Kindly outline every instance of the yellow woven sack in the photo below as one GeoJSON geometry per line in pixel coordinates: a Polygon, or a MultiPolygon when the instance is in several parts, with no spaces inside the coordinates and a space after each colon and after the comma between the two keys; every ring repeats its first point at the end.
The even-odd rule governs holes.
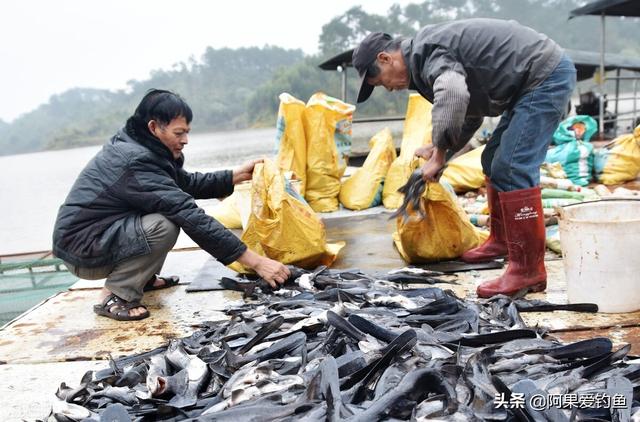
{"type": "Polygon", "coordinates": [[[608,145],[595,152],[594,165],[598,181],[606,185],[620,184],[629,181],[635,180],[640,171],[640,125],[635,128],[633,133],[620,136],[613,141],[608,145]]]}
{"type": "MultiPolygon", "coordinates": [[[[265,160],[264,164],[258,164],[254,169],[251,192],[252,197],[251,208],[247,229],[243,233],[241,239],[250,249],[259,254],[287,264],[291,264],[304,268],[311,269],[321,265],[331,265],[345,242],[327,245],[324,225],[322,221],[295,191],[291,187],[286,185],[285,178],[272,160],[265,160]]],[[[251,272],[235,261],[229,267],[239,272],[251,272]]]]}
{"type": "Polygon", "coordinates": [[[424,145],[431,143],[431,134],[432,128],[431,113],[432,105],[419,94],[411,94],[408,101],[407,110],[403,130],[403,136],[400,154],[397,158],[391,165],[386,178],[383,191],[383,203],[386,208],[396,209],[400,206],[403,200],[402,195],[396,191],[407,182],[411,174],[416,167],[417,162],[414,158],[414,154],[416,149],[424,145]]]}
{"type": "Polygon", "coordinates": [[[405,222],[401,216],[397,219],[397,230],[393,235],[394,243],[404,260],[413,264],[456,258],[468,250],[477,246],[488,237],[488,233],[479,231],[470,223],[469,218],[457,202],[455,197],[439,183],[429,183],[421,201],[421,205],[426,215],[424,219],[419,219],[416,212],[409,208],[409,217],[405,222]]]}
{"type": "Polygon", "coordinates": [[[316,93],[308,100],[304,114],[304,126],[307,143],[307,164],[305,198],[313,210],[317,212],[330,212],[339,209],[338,197],[340,190],[340,180],[346,168],[348,156],[351,148],[352,124],[352,115],[356,107],[321,93],[316,93]]]}
{"type": "Polygon", "coordinates": [[[484,175],[481,163],[481,155],[484,150],[485,146],[483,145],[460,156],[449,162],[441,178],[443,180],[448,182],[454,189],[456,193],[464,193],[472,190],[476,190],[484,185],[484,175]]]}
{"type": "Polygon", "coordinates": [[[236,200],[237,200],[237,194],[235,192],[210,209],[206,210],[207,214],[212,216],[224,226],[229,229],[242,229],[241,219],[236,200]]]}
{"type": "Polygon", "coordinates": [[[306,165],[307,159],[307,148],[303,122],[303,115],[305,108],[305,103],[299,100],[287,93],[283,93],[279,95],[280,102],[277,123],[276,147],[277,153],[276,163],[283,172],[290,171],[294,173],[296,179],[301,180],[300,189],[302,196],[305,192],[306,165]]]}
{"type": "Polygon", "coordinates": [[[382,200],[382,190],[385,177],[391,164],[396,159],[396,154],[391,132],[389,128],[385,128],[372,137],[369,143],[370,151],[362,167],[356,170],[348,179],[343,182],[340,192],[339,197],[341,203],[344,207],[355,210],[360,210],[379,205],[382,200]]]}

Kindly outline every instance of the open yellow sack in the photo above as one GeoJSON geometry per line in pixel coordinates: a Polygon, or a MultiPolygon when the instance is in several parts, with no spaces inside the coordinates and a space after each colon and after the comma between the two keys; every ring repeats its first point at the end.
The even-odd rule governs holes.
{"type": "Polygon", "coordinates": [[[460,156],[450,161],[442,175],[441,179],[447,182],[452,186],[456,193],[464,193],[472,190],[476,190],[484,185],[484,175],[481,163],[481,155],[484,150],[485,146],[483,145],[460,156]]]}
{"type": "Polygon", "coordinates": [[[606,185],[620,184],[629,181],[635,180],[640,172],[640,125],[635,128],[633,133],[620,136],[613,141],[608,145],[595,152],[594,166],[598,181],[606,185]]]}
{"type": "Polygon", "coordinates": [[[340,180],[346,168],[351,147],[352,127],[352,115],[356,107],[321,93],[316,93],[308,100],[304,114],[304,126],[307,143],[307,165],[305,198],[315,212],[330,212],[339,209],[338,197],[340,190],[340,180]]]}
{"type": "Polygon", "coordinates": [[[432,105],[419,94],[411,94],[408,101],[407,110],[403,130],[403,136],[400,154],[391,165],[387,174],[383,190],[383,203],[386,208],[396,209],[402,204],[403,196],[396,191],[407,182],[411,174],[417,165],[414,155],[416,149],[424,145],[431,143],[431,133],[432,129],[431,112],[432,105]]]}
{"type": "Polygon", "coordinates": [[[478,230],[471,224],[467,215],[457,202],[456,198],[439,183],[429,183],[421,201],[421,205],[426,215],[424,219],[419,219],[418,213],[409,208],[409,217],[404,222],[402,216],[398,217],[397,224],[397,230],[393,235],[394,243],[404,260],[413,264],[456,258],[466,251],[479,245],[488,237],[488,233],[478,230]]]}
{"type": "MultiPolygon", "coordinates": [[[[251,208],[247,229],[243,233],[241,239],[250,249],[259,254],[287,264],[291,264],[304,268],[311,269],[321,265],[331,265],[345,242],[326,244],[324,223],[292,188],[287,187],[284,177],[272,160],[265,160],[264,164],[258,164],[254,169],[251,192],[252,197],[251,208]]],[[[251,272],[235,261],[228,267],[239,272],[251,272]]]]}
{"type": "Polygon", "coordinates": [[[283,93],[279,95],[280,102],[277,123],[276,147],[277,153],[276,163],[283,172],[288,171],[292,171],[296,179],[301,180],[300,189],[302,196],[305,192],[306,167],[307,159],[307,146],[303,122],[303,115],[305,108],[305,103],[299,100],[287,93],[283,93]]]}
{"type": "Polygon", "coordinates": [[[224,226],[229,229],[238,229],[242,228],[241,219],[237,203],[237,193],[235,192],[210,209],[206,209],[207,214],[212,216],[224,226]]]}
{"type": "Polygon", "coordinates": [[[391,164],[396,159],[396,154],[391,132],[389,128],[385,128],[372,137],[369,143],[370,151],[362,167],[356,170],[348,179],[343,182],[339,196],[340,202],[344,207],[355,210],[360,210],[379,205],[382,200],[382,191],[385,178],[391,164]]]}

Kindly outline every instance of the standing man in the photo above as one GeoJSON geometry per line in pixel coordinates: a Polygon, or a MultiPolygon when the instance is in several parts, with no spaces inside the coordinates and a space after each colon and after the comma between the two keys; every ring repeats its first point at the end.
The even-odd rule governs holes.
{"type": "Polygon", "coordinates": [[[484,244],[463,254],[462,259],[467,262],[480,262],[507,255],[509,262],[506,272],[499,278],[482,283],[477,289],[478,297],[490,297],[497,294],[512,295],[524,289],[535,293],[546,289],[545,250],[545,229],[539,182],[539,167],[543,161],[554,131],[561,120],[576,82],[576,72],[573,63],[558,45],[546,36],[515,22],[490,19],[469,19],[423,27],[413,38],[401,39],[380,32],[369,34],[353,52],[353,64],[363,78],[357,102],[366,101],[375,86],[383,86],[389,90],[414,89],[432,103],[433,144],[417,150],[415,154],[427,160],[421,170],[426,181],[437,181],[448,157],[463,147],[481,125],[484,116],[502,116],[482,154],[482,165],[486,180],[491,219],[490,236],[484,244]]]}
{"type": "Polygon", "coordinates": [[[289,269],[282,264],[252,252],[238,238],[198,207],[195,200],[228,196],[233,192],[235,184],[251,179],[254,167],[260,160],[249,161],[236,169],[203,174],[186,172],[183,168],[183,149],[188,143],[192,111],[183,99],[169,91],[151,90],[144,97],[126,124],[83,169],[58,213],[53,235],[53,253],[64,261],[71,272],[83,279],[107,279],[101,294],[101,303],[94,306],[95,313],[117,320],[139,320],[149,316],[148,310],[140,302],[144,291],[171,287],[178,283],[177,277],[158,277],[159,272],[169,251],[175,243],[181,228],[202,248],[225,265],[237,260],[245,266],[253,269],[270,284],[283,283],[289,276],[289,269]]]}

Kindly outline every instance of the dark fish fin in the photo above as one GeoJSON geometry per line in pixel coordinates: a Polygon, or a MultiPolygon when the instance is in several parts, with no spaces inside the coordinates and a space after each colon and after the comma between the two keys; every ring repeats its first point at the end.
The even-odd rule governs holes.
{"type": "MultiPolygon", "coordinates": [[[[491,376],[491,381],[494,386],[499,393],[503,394],[506,402],[510,402],[512,393],[510,389],[504,384],[500,378],[494,375],[495,376],[491,376]]],[[[508,410],[513,413],[517,420],[521,422],[536,422],[526,409],[525,407],[520,407],[515,406],[508,410]]]]}
{"type": "Polygon", "coordinates": [[[397,334],[366,319],[356,314],[351,314],[348,318],[348,320],[354,327],[363,332],[370,335],[379,340],[384,341],[388,343],[392,341],[397,337],[397,334]]]}
{"type": "Polygon", "coordinates": [[[289,281],[293,281],[300,277],[301,275],[310,273],[307,270],[297,267],[293,265],[287,265],[288,270],[289,268],[290,274],[289,281]]]}
{"type": "Polygon", "coordinates": [[[348,321],[334,312],[329,310],[327,313],[327,320],[329,324],[342,332],[351,338],[357,341],[361,341],[366,339],[365,333],[363,333],[348,321]]]}
{"type": "Polygon", "coordinates": [[[623,358],[627,355],[631,348],[631,344],[627,344],[616,351],[609,354],[606,357],[595,363],[586,367],[581,375],[585,378],[588,378],[597,373],[601,370],[610,366],[614,362],[623,358]]]}
{"type": "Polygon", "coordinates": [[[417,335],[413,328],[405,331],[394,339],[383,351],[383,356],[362,370],[368,369],[362,377],[361,371],[356,372],[355,382],[350,378],[346,384],[341,386],[342,390],[350,388],[359,382],[360,384],[353,396],[351,403],[358,403],[363,400],[367,392],[367,385],[372,381],[374,377],[380,370],[389,366],[390,362],[399,357],[408,350],[414,347],[417,341],[417,335]]]}
{"type": "MultiPolygon", "coordinates": [[[[277,341],[268,348],[256,354],[254,358],[261,362],[273,358],[279,358],[301,347],[306,347],[306,341],[307,337],[304,332],[296,332],[286,337],[277,341]]],[[[244,360],[252,358],[248,357],[244,360]]]]}
{"type": "Polygon", "coordinates": [[[438,278],[431,276],[424,276],[412,274],[406,274],[400,273],[398,274],[391,274],[384,277],[385,280],[397,283],[408,284],[434,284],[439,283],[458,284],[455,280],[446,280],[438,278]]]}
{"type": "Polygon", "coordinates": [[[277,317],[263,325],[253,338],[249,340],[246,344],[241,347],[238,351],[239,354],[244,354],[274,331],[281,326],[285,319],[281,316],[277,316],[277,317]]]}
{"type": "Polygon", "coordinates": [[[338,374],[340,378],[351,375],[361,369],[368,365],[367,364],[364,358],[364,353],[359,350],[353,352],[349,352],[335,359],[338,366],[338,374]]]}
{"type": "Polygon", "coordinates": [[[94,373],[92,372],[94,371],[90,370],[86,372],[85,373],[81,379],[81,384],[85,385],[90,383],[91,381],[92,383],[94,373]]]}
{"type": "Polygon", "coordinates": [[[612,341],[608,338],[600,337],[580,341],[550,349],[546,353],[550,356],[557,359],[566,359],[589,358],[603,355],[611,352],[613,346],[612,341]]]}
{"type": "Polygon", "coordinates": [[[589,303],[565,304],[555,304],[544,301],[539,301],[515,300],[516,308],[521,312],[549,312],[562,310],[563,311],[583,312],[588,313],[594,313],[598,312],[598,308],[597,304],[589,303]]]}
{"type": "Polygon", "coordinates": [[[320,366],[319,371],[321,374],[321,382],[320,389],[323,394],[327,404],[326,421],[336,421],[340,420],[340,409],[342,405],[338,374],[338,369],[336,361],[332,356],[329,356],[324,359],[320,366]]]}
{"type": "Polygon", "coordinates": [[[144,362],[135,366],[128,371],[123,374],[113,385],[117,387],[122,387],[124,386],[132,388],[139,383],[143,382],[146,379],[148,371],[148,365],[144,362]]]}
{"type": "Polygon", "coordinates": [[[237,368],[242,366],[243,362],[241,358],[233,352],[226,342],[222,339],[221,344],[222,349],[225,351],[225,361],[229,367],[233,368],[237,368]]]}
{"type": "Polygon", "coordinates": [[[499,332],[466,336],[461,337],[458,341],[450,342],[465,346],[476,347],[499,343],[504,343],[513,340],[527,338],[536,338],[537,334],[534,330],[526,329],[517,329],[515,330],[508,330],[499,332]]]}
{"type": "Polygon", "coordinates": [[[242,292],[246,290],[246,289],[241,287],[239,282],[235,279],[224,276],[220,278],[220,284],[223,288],[227,290],[238,291],[242,292]]]}
{"type": "Polygon", "coordinates": [[[350,421],[355,422],[369,422],[383,419],[383,415],[396,403],[408,403],[404,400],[409,400],[415,403],[426,399],[429,394],[433,392],[442,394],[446,405],[447,414],[455,413],[457,409],[456,397],[454,388],[448,382],[438,371],[432,368],[424,368],[409,372],[404,376],[398,385],[384,394],[377,400],[369,404],[363,412],[354,416],[350,421]]]}
{"type": "Polygon", "coordinates": [[[444,295],[443,297],[432,302],[426,305],[419,308],[413,309],[409,311],[410,314],[431,315],[450,315],[456,313],[460,308],[460,306],[457,299],[448,295],[444,295]]]}
{"type": "Polygon", "coordinates": [[[321,380],[322,376],[321,371],[317,370],[308,382],[303,394],[300,395],[296,401],[301,405],[307,402],[312,401],[318,400],[321,393],[321,380]]]}

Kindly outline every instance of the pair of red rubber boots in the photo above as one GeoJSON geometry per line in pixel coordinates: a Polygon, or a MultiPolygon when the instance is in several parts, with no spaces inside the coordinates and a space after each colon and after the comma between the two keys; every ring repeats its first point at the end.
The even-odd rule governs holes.
{"type": "Polygon", "coordinates": [[[498,294],[513,295],[524,290],[532,293],[546,290],[546,272],[544,264],[545,246],[545,227],[540,188],[538,187],[507,192],[497,192],[487,177],[486,181],[490,218],[490,236],[482,245],[463,254],[460,259],[468,263],[486,262],[499,257],[508,256],[508,265],[504,274],[496,279],[484,282],[477,288],[478,297],[487,298],[498,294]]]}

